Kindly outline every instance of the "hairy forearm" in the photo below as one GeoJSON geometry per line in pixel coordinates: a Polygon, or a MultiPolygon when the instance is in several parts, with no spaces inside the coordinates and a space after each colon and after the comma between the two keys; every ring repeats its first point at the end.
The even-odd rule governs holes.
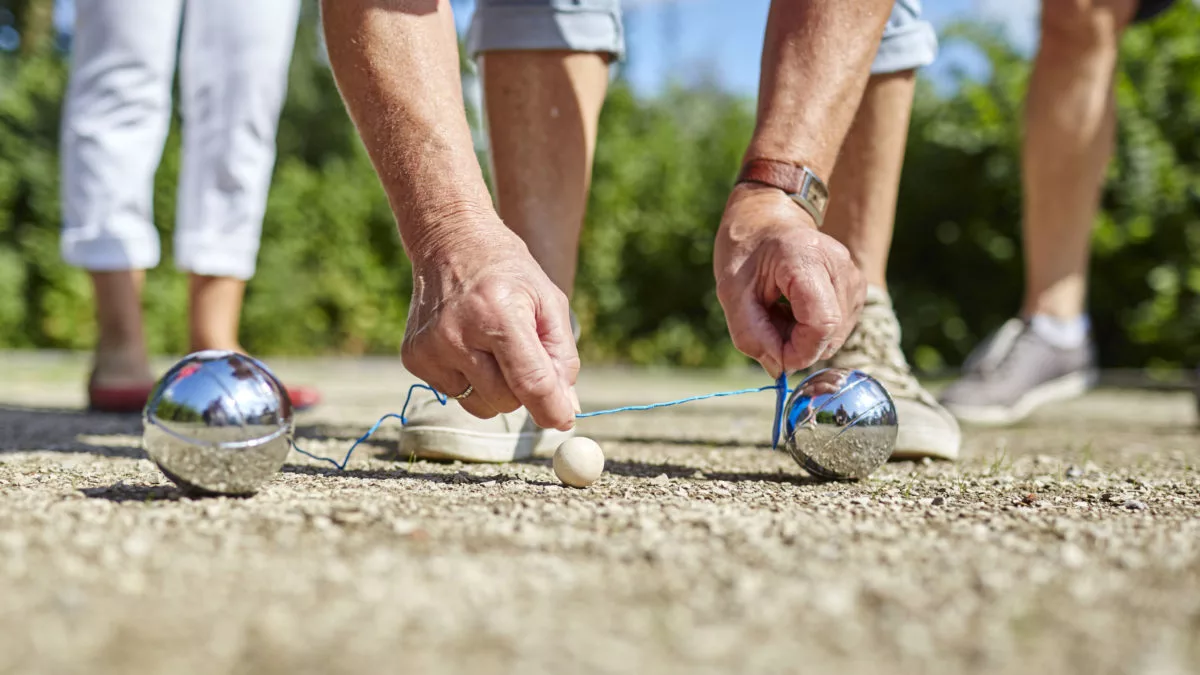
{"type": "Polygon", "coordinates": [[[746,155],[747,159],[765,158],[804,164],[827,180],[832,171],[839,149],[859,104],[881,36],[892,6],[892,0],[774,0],[771,5],[762,61],[757,127],[746,155]]]}
{"type": "Polygon", "coordinates": [[[398,222],[401,236],[410,257],[435,247],[455,235],[455,229],[473,220],[459,216],[490,213],[491,202],[475,153],[462,99],[457,43],[450,3],[444,0],[322,0],[323,22],[330,59],[339,89],[385,189],[398,222]]]}

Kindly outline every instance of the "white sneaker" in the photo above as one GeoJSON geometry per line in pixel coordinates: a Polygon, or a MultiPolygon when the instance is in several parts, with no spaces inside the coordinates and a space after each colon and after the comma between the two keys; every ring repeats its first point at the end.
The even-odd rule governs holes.
{"type": "Polygon", "coordinates": [[[833,358],[816,366],[857,369],[867,373],[884,385],[896,405],[898,421],[898,432],[893,459],[933,458],[951,460],[958,459],[961,442],[961,431],[956,420],[915,378],[900,348],[900,328],[887,291],[870,285],[859,322],[844,345],[833,358]]]}
{"type": "Polygon", "coordinates": [[[561,443],[572,436],[573,432],[542,429],[535,424],[525,407],[511,413],[502,413],[491,419],[479,419],[461,407],[457,401],[450,400],[443,406],[430,391],[420,390],[414,392],[407,415],[407,424],[402,428],[400,450],[402,457],[412,455],[422,459],[452,460],[481,463],[503,463],[525,458],[550,456],[561,443]]]}

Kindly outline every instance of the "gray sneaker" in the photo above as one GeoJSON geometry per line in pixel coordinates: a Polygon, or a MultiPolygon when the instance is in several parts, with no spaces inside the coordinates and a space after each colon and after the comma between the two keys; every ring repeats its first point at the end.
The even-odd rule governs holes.
{"type": "Polygon", "coordinates": [[[872,376],[884,385],[896,404],[899,426],[896,444],[892,457],[896,459],[913,459],[927,457],[951,460],[958,458],[961,441],[961,433],[957,422],[915,378],[900,348],[900,327],[887,292],[880,287],[868,287],[867,300],[857,325],[844,345],[833,358],[816,366],[858,369],[872,376]]]}
{"type": "MultiPolygon", "coordinates": [[[[422,389],[413,392],[406,424],[401,431],[401,454],[424,459],[449,460],[482,463],[500,463],[533,457],[550,457],[561,443],[573,435],[573,431],[566,432],[538,427],[526,409],[522,407],[511,413],[503,413],[487,420],[477,418],[451,399],[443,406],[430,391],[422,389]]],[[[572,332],[577,342],[580,334],[580,325],[572,310],[570,316],[572,332]]]]}
{"type": "Polygon", "coordinates": [[[1026,417],[1039,406],[1080,396],[1094,385],[1097,377],[1093,347],[1089,337],[1079,347],[1063,348],[1050,343],[1036,333],[1027,321],[1015,317],[1007,322],[972,353],[964,364],[962,377],[947,388],[940,397],[941,403],[962,421],[982,425],[1004,425],[1014,423],[1026,417]]]}

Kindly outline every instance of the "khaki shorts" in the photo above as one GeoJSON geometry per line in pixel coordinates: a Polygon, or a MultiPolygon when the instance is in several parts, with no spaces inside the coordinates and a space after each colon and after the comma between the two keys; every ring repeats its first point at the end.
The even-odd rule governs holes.
{"type": "MultiPolygon", "coordinates": [[[[625,45],[619,0],[478,0],[467,43],[471,57],[487,51],[528,50],[556,50],[609,53],[619,58],[624,52],[625,45]]],[[[875,74],[905,71],[929,65],[937,54],[937,39],[932,26],[921,19],[921,2],[917,0],[896,0],[872,68],[875,74]]]]}

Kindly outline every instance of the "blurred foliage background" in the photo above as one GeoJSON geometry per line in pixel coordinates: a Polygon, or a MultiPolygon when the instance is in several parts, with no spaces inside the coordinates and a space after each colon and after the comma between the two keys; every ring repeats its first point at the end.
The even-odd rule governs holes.
{"type": "MultiPolygon", "coordinates": [[[[605,106],[575,302],[585,333],[580,349],[588,360],[715,367],[746,362],[731,347],[714,291],[710,260],[713,234],[753,122],[753,102],[710,87],[675,88],[653,98],[639,98],[618,79],[605,106]]],[[[300,29],[279,136],[278,163],[266,218],[258,274],[249,287],[243,318],[243,344],[260,355],[397,352],[411,289],[409,269],[384,197],[322,59],[311,2],[300,29]]],[[[922,81],[914,110],[889,277],[904,331],[904,347],[920,370],[935,371],[958,364],[975,343],[1017,309],[1021,294],[1019,145],[1022,101],[1030,65],[1002,39],[978,27],[959,26],[944,38],[974,43],[989,57],[993,74],[985,82],[962,78],[946,92],[922,81]]],[[[1166,368],[1200,362],[1200,42],[1200,9],[1182,2],[1164,19],[1133,29],[1125,40],[1119,79],[1120,139],[1096,230],[1090,306],[1104,366],[1166,368]]],[[[89,286],[83,273],[60,262],[57,139],[67,62],[51,36],[45,0],[10,0],[14,19],[24,28],[20,50],[0,54],[0,348],[90,348],[94,336],[89,286]]],[[[185,278],[166,263],[148,275],[146,314],[151,345],[157,352],[180,353],[186,349],[185,278]]],[[[156,182],[155,207],[169,261],[179,152],[177,119],[156,182]]]]}

